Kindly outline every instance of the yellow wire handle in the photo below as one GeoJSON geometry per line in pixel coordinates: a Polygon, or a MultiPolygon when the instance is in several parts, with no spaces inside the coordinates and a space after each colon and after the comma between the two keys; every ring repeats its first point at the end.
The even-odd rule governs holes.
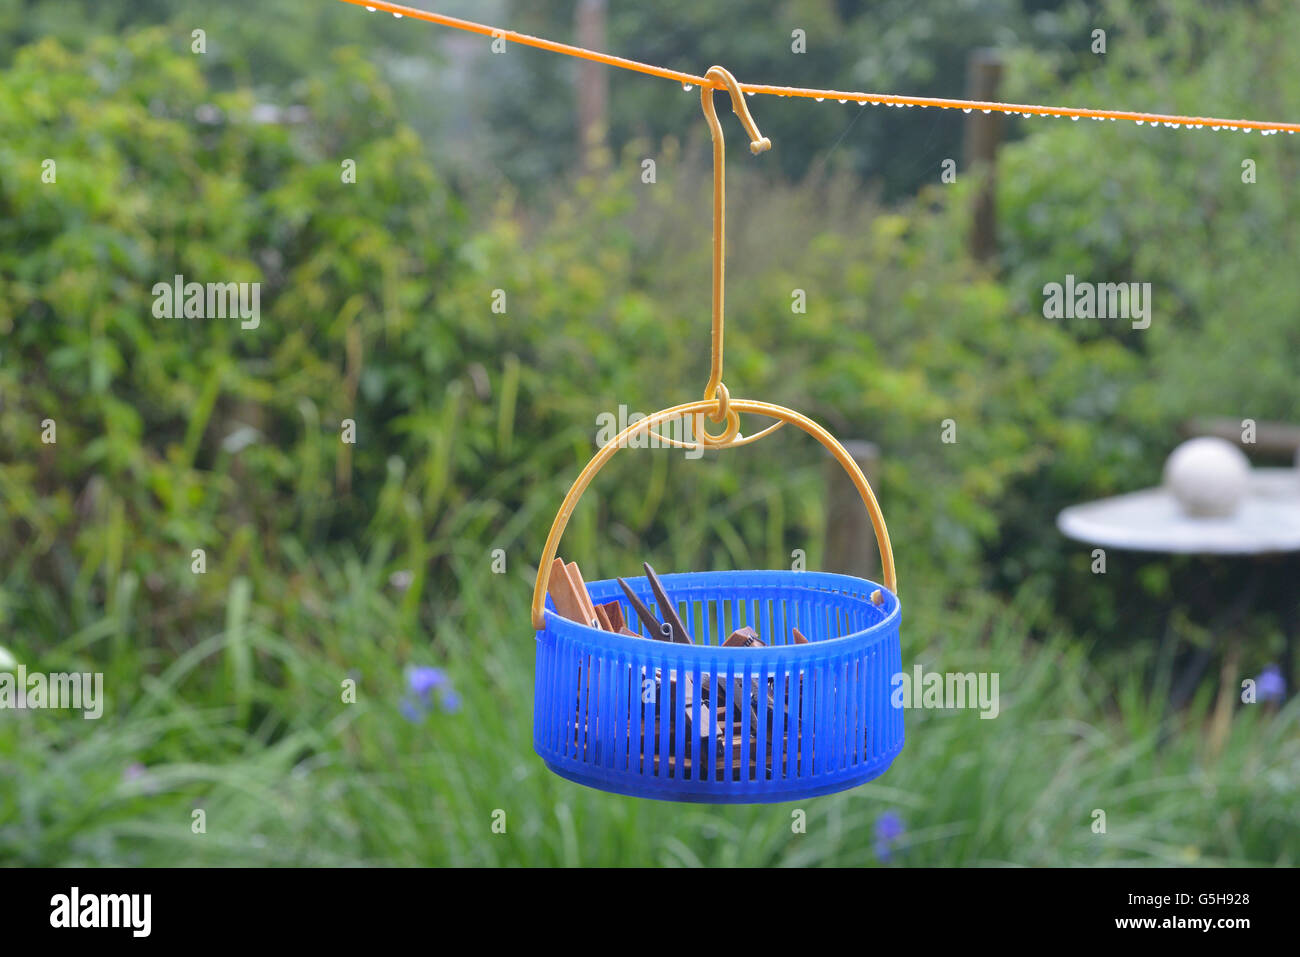
{"type": "MultiPolygon", "coordinates": [[[[716,447],[728,444],[738,431],[738,419],[729,415],[729,393],[722,381],[724,333],[725,251],[725,140],[716,112],[714,100],[715,86],[705,85],[700,87],[702,108],[710,129],[713,148],[713,215],[712,342],[710,376],[704,392],[704,400],[716,400],[715,409],[708,414],[713,422],[726,422],[723,433],[713,436],[701,423],[699,439],[704,445],[716,447]]],[[[771,148],[771,141],[760,133],[748,109],[745,98],[735,77],[723,67],[714,64],[705,74],[710,83],[721,82],[730,94],[732,107],[751,139],[750,148],[755,155],[771,148]]]]}
{"type": "MultiPolygon", "coordinates": [[[[561,537],[580,498],[594,477],[633,434],[678,416],[697,415],[714,409],[716,401],[705,399],[664,409],[630,425],[600,449],[575,480],[564,500],[549,531],[538,570],[531,606],[532,623],[536,630],[545,628],[545,603],[551,569],[561,537]]],[[[796,425],[826,447],[851,477],[871,518],[881,558],[883,584],[897,595],[897,586],[893,553],[885,521],[870,485],[852,457],[834,437],[817,423],[797,412],[781,406],[752,400],[738,399],[730,401],[731,413],[748,412],[796,425]]]]}

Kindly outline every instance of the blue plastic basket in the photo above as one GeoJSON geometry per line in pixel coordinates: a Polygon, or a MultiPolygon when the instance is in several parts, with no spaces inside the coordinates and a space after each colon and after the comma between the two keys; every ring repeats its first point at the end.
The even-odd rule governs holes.
{"type": "MultiPolygon", "coordinates": [[[[852,788],[883,773],[903,747],[903,712],[891,706],[891,678],[901,671],[899,639],[900,605],[894,593],[870,581],[835,574],[771,570],[675,574],[661,578],[695,644],[688,645],[606,632],[562,617],[547,600],[544,628],[536,633],[534,748],[554,772],[577,783],[612,792],[667,800],[718,803],[774,803],[852,788]],[[767,647],[723,648],[719,644],[735,629],[747,625],[756,629],[767,647]],[[792,644],[792,626],[809,639],[808,644],[792,644]],[[876,606],[869,596],[879,588],[884,601],[876,606]]],[[[616,581],[604,580],[588,584],[594,603],[619,600],[630,628],[640,624],[616,581]]],[[[653,610],[655,600],[645,577],[627,582],[653,610]]]]}

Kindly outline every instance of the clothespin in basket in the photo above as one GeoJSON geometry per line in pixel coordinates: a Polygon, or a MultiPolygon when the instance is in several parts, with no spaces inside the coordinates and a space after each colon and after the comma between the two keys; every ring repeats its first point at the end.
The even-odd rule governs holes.
{"type": "Polygon", "coordinates": [[[692,640],[657,575],[648,563],[643,563],[643,567],[655,596],[662,617],[665,624],[671,627],[671,640],[677,643],[691,644],[692,640]]]}
{"type": "Polygon", "coordinates": [[[616,601],[611,601],[596,607],[597,615],[602,617],[602,626],[608,621],[608,630],[613,632],[620,633],[626,630],[626,624],[621,605],[616,601]]]}
{"type": "Polygon", "coordinates": [[[599,619],[578,566],[576,562],[570,562],[565,566],[569,579],[582,604],[586,621],[594,626],[599,626],[599,619]]]}
{"type": "Polygon", "coordinates": [[[642,563],[664,621],[659,620],[633,591],[624,579],[618,578],[619,584],[651,637],[671,642],[691,644],[692,640],[667,593],[657,575],[648,563],[642,563]]]}
{"type": "Polygon", "coordinates": [[[600,627],[599,619],[588,595],[576,562],[566,566],[562,559],[557,557],[553,563],[548,586],[548,590],[558,613],[567,618],[594,627],[600,627]]]}
{"type": "Polygon", "coordinates": [[[747,626],[736,630],[723,642],[723,647],[752,647],[765,646],[765,642],[760,639],[752,627],[747,626]]]}
{"type": "MultiPolygon", "coordinates": [[[[753,726],[757,726],[758,718],[756,702],[760,693],[759,681],[756,676],[751,682],[750,695],[746,701],[742,701],[743,687],[741,678],[735,679],[732,695],[737,723],[744,717],[742,709],[746,704],[750,707],[753,726]]],[[[734,631],[723,643],[723,647],[762,647],[766,645],[752,627],[746,626],[734,631]]],[[[766,690],[768,702],[769,723],[776,707],[770,678],[766,690]]],[[[721,696],[726,694],[725,689],[721,696]]]]}
{"type": "Polygon", "coordinates": [[[641,622],[646,629],[649,637],[661,640],[671,640],[670,636],[663,630],[667,627],[662,625],[630,587],[624,579],[618,578],[617,580],[641,622]]]}

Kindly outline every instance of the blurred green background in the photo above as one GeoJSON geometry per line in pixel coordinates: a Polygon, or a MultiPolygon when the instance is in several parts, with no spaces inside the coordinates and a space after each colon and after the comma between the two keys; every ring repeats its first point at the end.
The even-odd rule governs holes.
{"type": "MultiPolygon", "coordinates": [[[[1281,660],[1300,591],[1295,561],[1268,563],[1265,595],[1243,626],[1239,677],[1211,666],[1185,703],[1170,705],[1171,682],[1198,647],[1219,654],[1213,616],[1241,588],[1241,566],[1111,553],[1106,576],[1053,525],[1061,506],[1153,484],[1190,416],[1297,420],[1300,324],[1296,314],[1300,149],[1294,138],[1042,118],[1008,120],[998,165],[998,256],[979,263],[967,251],[976,180],[962,165],[963,113],[756,97],[749,104],[774,150],[755,159],[719,99],[730,148],[727,379],[733,394],[782,403],[883,451],[878,490],[899,558],[905,666],[1001,673],[1001,713],[909,711],[905,752],[882,778],[849,793],[805,802],[807,833],[792,833],[791,805],[709,808],[602,795],[554,777],[531,752],[533,563],[567,486],[594,451],[598,416],[622,405],[642,413],[698,397],[708,373],[710,152],[697,94],[670,82],[612,70],[603,148],[580,150],[574,61],[517,46],[492,56],[486,39],[328,1],[0,0],[0,648],[31,671],[103,671],[109,706],[99,722],[58,711],[0,711],[0,864],[631,865],[1296,864],[1300,859],[1300,708],[1293,699],[1237,707],[1221,747],[1208,743],[1215,696],[1281,660]],[[1154,284],[1152,327],[1042,318],[1042,286],[1066,276],[1154,284]],[[196,281],[261,282],[261,322],[155,318],[151,288],[178,273],[196,281]],[[435,667],[442,687],[423,700],[409,684],[435,667]],[[957,444],[940,442],[942,420],[958,422],[957,444]],[[944,159],[958,160],[957,183],[940,181],[944,159]],[[342,420],[356,421],[356,445],[340,442],[342,420]],[[40,441],[44,419],[57,421],[57,444],[40,441]]],[[[1300,77],[1292,68],[1300,10],[1288,2],[841,0],[608,3],[607,50],[700,74],[717,61],[748,82],[962,96],[969,53],[994,47],[1005,63],[1002,99],[1274,119],[1300,118],[1300,77]]],[[[761,444],[700,459],[654,451],[619,455],[582,500],[560,549],[592,579],[635,573],[645,558],[662,571],[790,566],[795,548],[821,567],[826,516],[822,450],[786,429],[761,444]]],[[[446,2],[428,8],[573,42],[575,0],[446,2]]]]}

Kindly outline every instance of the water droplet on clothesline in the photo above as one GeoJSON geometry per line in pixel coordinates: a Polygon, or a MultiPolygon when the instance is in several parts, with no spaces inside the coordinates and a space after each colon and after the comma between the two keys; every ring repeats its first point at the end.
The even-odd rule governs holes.
{"type": "Polygon", "coordinates": [[[819,103],[824,101],[824,97],[817,97],[816,96],[815,101],[819,103]]]}
{"type": "Polygon", "coordinates": [[[963,112],[967,114],[971,113],[973,109],[969,108],[963,108],[963,112]]]}
{"type": "Polygon", "coordinates": [[[395,12],[393,14],[394,18],[398,18],[398,19],[402,18],[402,14],[395,12]]]}
{"type": "Polygon", "coordinates": [[[845,98],[840,98],[842,99],[838,99],[838,103],[843,104],[847,103],[849,101],[845,98]]]}
{"type": "Polygon", "coordinates": [[[372,6],[368,6],[365,8],[367,12],[376,12],[376,8],[372,6]]]}
{"type": "Polygon", "coordinates": [[[689,92],[693,90],[694,86],[690,83],[683,83],[682,87],[684,91],[689,92]]]}

